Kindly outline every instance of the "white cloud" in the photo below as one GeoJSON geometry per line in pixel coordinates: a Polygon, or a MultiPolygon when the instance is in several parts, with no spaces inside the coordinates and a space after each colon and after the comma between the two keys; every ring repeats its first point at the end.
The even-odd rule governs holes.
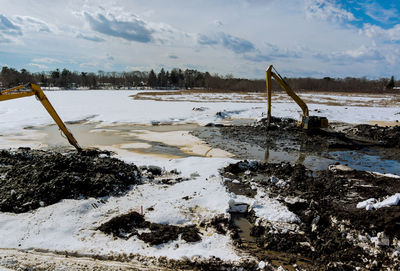
{"type": "MultiPolygon", "coordinates": [[[[194,45],[196,34],[188,33],[179,30],[166,23],[149,21],[144,20],[137,15],[133,13],[113,7],[106,10],[102,8],[99,8],[95,11],[84,11],[83,16],[89,24],[91,30],[103,35],[113,37],[120,38],[130,42],[147,43],[162,45],[194,45]]],[[[101,38],[85,35],[81,35],[78,37],[94,41],[102,41],[101,38]]]]}
{"type": "Polygon", "coordinates": [[[0,14],[0,33],[4,34],[2,35],[13,36],[18,36],[22,35],[22,32],[20,27],[14,23],[6,16],[2,14],[0,14]]]}
{"type": "Polygon", "coordinates": [[[306,14],[308,18],[314,18],[331,21],[351,21],[355,20],[354,15],[350,12],[342,8],[338,5],[337,1],[333,0],[306,0],[306,14]]]}
{"type": "Polygon", "coordinates": [[[91,14],[87,12],[84,12],[84,16],[89,23],[92,29],[93,30],[99,33],[110,36],[122,38],[126,40],[144,43],[148,43],[153,41],[153,30],[148,27],[147,23],[133,15],[128,18],[121,18],[109,12],[104,13],[91,14]]]}
{"type": "Polygon", "coordinates": [[[39,19],[29,16],[13,16],[13,22],[20,27],[23,31],[38,32],[52,32],[51,30],[51,26],[47,23],[39,19]]]}
{"type": "Polygon", "coordinates": [[[378,26],[370,24],[364,24],[363,28],[360,32],[365,34],[368,37],[376,39],[379,38],[389,41],[399,41],[400,39],[400,24],[398,24],[388,29],[384,29],[378,26]]]}
{"type": "Polygon", "coordinates": [[[387,23],[391,21],[391,20],[395,18],[397,19],[399,16],[398,10],[394,8],[388,9],[386,9],[381,6],[376,2],[368,2],[364,4],[364,7],[366,11],[365,13],[370,17],[375,20],[382,23],[387,23]]]}
{"type": "Polygon", "coordinates": [[[326,53],[315,53],[314,56],[316,58],[324,61],[328,64],[331,63],[337,65],[351,65],[356,62],[358,64],[362,63],[366,64],[370,64],[385,63],[385,62],[389,56],[377,48],[373,46],[367,46],[363,45],[357,48],[341,51],[337,51],[326,53]]]}
{"type": "Polygon", "coordinates": [[[94,35],[87,35],[80,33],[79,33],[75,36],[78,38],[87,40],[95,42],[102,42],[106,40],[104,39],[94,35]]]}
{"type": "Polygon", "coordinates": [[[227,49],[232,51],[237,54],[241,54],[253,51],[255,51],[255,46],[251,41],[238,37],[233,36],[229,34],[222,32],[218,32],[220,33],[215,33],[207,35],[203,34],[199,35],[198,40],[199,45],[210,45],[208,46],[220,45],[227,49]]]}
{"type": "Polygon", "coordinates": [[[48,66],[47,66],[43,64],[33,63],[29,63],[28,66],[29,66],[40,69],[48,69],[48,66]]]}
{"type": "Polygon", "coordinates": [[[8,43],[12,42],[11,39],[7,38],[3,35],[0,33],[0,44],[4,43],[8,43]]]}

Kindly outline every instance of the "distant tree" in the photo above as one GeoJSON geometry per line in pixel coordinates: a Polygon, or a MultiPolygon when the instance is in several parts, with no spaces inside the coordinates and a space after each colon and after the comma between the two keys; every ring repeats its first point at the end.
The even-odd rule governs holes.
{"type": "Polygon", "coordinates": [[[162,87],[166,87],[167,85],[167,79],[166,74],[164,68],[162,68],[158,75],[157,80],[158,86],[162,87]]]}
{"type": "Polygon", "coordinates": [[[170,72],[169,81],[171,84],[172,85],[176,87],[177,85],[178,87],[179,79],[179,74],[178,69],[175,68],[170,72]]]}
{"type": "Polygon", "coordinates": [[[1,76],[1,80],[3,84],[3,86],[8,87],[13,87],[18,85],[19,84],[20,76],[19,72],[15,69],[4,66],[3,68],[2,66],[1,76]]]}
{"type": "Polygon", "coordinates": [[[386,85],[386,89],[393,89],[395,87],[395,83],[394,76],[392,76],[388,84],[386,85]]]}
{"type": "Polygon", "coordinates": [[[154,71],[155,70],[151,70],[148,77],[148,83],[147,81],[148,86],[152,87],[156,87],[157,85],[157,77],[154,71]]]}
{"type": "Polygon", "coordinates": [[[62,87],[67,88],[71,86],[72,80],[71,81],[72,74],[69,70],[64,68],[61,73],[61,76],[59,86],[62,87]]]}
{"type": "Polygon", "coordinates": [[[98,77],[93,73],[89,73],[86,75],[88,83],[88,87],[92,89],[96,89],[97,87],[97,83],[98,77]]]}
{"type": "Polygon", "coordinates": [[[45,87],[47,87],[49,82],[47,75],[43,72],[38,75],[38,79],[34,80],[37,82],[41,85],[45,87]]]}
{"type": "Polygon", "coordinates": [[[194,83],[196,87],[199,87],[204,88],[205,86],[205,78],[203,74],[199,72],[199,74],[198,72],[195,78],[195,83],[194,83]]]}
{"type": "Polygon", "coordinates": [[[185,85],[185,76],[182,70],[180,68],[178,71],[178,86],[179,88],[183,88],[185,85]]]}

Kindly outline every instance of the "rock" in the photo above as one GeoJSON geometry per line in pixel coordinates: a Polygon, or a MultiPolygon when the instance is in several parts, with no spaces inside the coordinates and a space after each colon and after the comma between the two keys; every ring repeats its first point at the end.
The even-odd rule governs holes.
{"type": "Polygon", "coordinates": [[[328,168],[330,171],[345,171],[350,172],[348,171],[353,171],[355,170],[345,165],[339,164],[337,165],[329,165],[328,168]]]}
{"type": "Polygon", "coordinates": [[[317,225],[320,219],[320,216],[318,215],[313,219],[311,225],[312,223],[312,230],[311,230],[312,232],[316,231],[318,227],[317,225]]]}
{"type": "Polygon", "coordinates": [[[236,202],[232,199],[231,198],[228,202],[230,208],[229,208],[228,212],[233,213],[247,213],[249,205],[246,203],[240,202],[236,202]]]}
{"type": "Polygon", "coordinates": [[[283,180],[282,179],[278,181],[275,185],[280,188],[285,188],[287,185],[287,183],[283,180]]]}
{"type": "Polygon", "coordinates": [[[264,261],[260,261],[258,265],[258,268],[262,270],[263,269],[264,269],[266,265],[264,261]]]}

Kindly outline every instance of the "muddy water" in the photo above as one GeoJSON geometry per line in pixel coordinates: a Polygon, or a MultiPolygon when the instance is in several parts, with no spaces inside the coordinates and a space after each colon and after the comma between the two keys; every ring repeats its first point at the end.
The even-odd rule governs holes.
{"type": "MultiPolygon", "coordinates": [[[[83,148],[94,147],[106,147],[111,146],[118,149],[138,154],[157,156],[171,159],[176,158],[182,158],[192,156],[204,156],[223,157],[232,155],[225,152],[219,152],[215,149],[210,147],[205,143],[190,135],[189,132],[197,128],[197,124],[173,125],[135,125],[123,124],[109,125],[105,126],[98,123],[74,123],[66,125],[83,148]]],[[[44,127],[30,127],[29,130],[39,131],[41,135],[40,142],[50,147],[71,147],[63,135],[56,125],[52,125],[44,127]]]]}
{"type": "Polygon", "coordinates": [[[337,139],[335,138],[326,139],[317,137],[301,143],[299,138],[294,137],[287,131],[272,133],[267,134],[264,130],[253,130],[237,126],[238,127],[201,127],[195,130],[194,134],[214,147],[219,147],[229,152],[234,154],[241,159],[259,160],[264,162],[277,163],[282,162],[299,163],[304,165],[314,171],[326,169],[329,165],[337,163],[344,164],[358,170],[363,170],[400,175],[400,156],[398,152],[389,148],[369,147],[362,148],[358,150],[348,149],[344,147],[339,149],[329,148],[327,142],[335,143],[337,139]]]}

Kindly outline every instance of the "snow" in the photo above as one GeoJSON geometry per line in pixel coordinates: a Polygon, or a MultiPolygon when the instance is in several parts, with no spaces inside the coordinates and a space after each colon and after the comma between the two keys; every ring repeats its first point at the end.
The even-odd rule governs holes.
{"type": "Polygon", "coordinates": [[[400,193],[396,193],[395,195],[389,196],[385,199],[381,201],[376,200],[375,198],[371,198],[364,201],[358,203],[356,207],[362,209],[360,208],[364,208],[367,210],[377,209],[385,207],[395,206],[399,204],[400,200],[400,193]]]}
{"type": "Polygon", "coordinates": [[[187,243],[182,240],[178,240],[165,244],[152,247],[133,237],[127,241],[113,238],[95,230],[98,226],[119,214],[128,212],[142,205],[145,212],[145,218],[152,222],[178,225],[187,224],[196,224],[220,214],[227,213],[229,197],[220,179],[214,177],[207,180],[191,180],[179,183],[172,186],[167,186],[150,183],[136,186],[126,195],[121,197],[111,197],[101,200],[92,198],[85,200],[64,200],[56,204],[29,213],[21,214],[1,213],[0,218],[0,234],[2,238],[1,247],[26,249],[37,248],[58,251],[72,251],[83,254],[89,253],[103,255],[114,253],[136,253],[148,256],[166,256],[170,258],[192,257],[198,255],[205,257],[215,256],[227,260],[237,260],[238,256],[232,248],[230,237],[211,232],[203,232],[201,241],[194,244],[187,243]],[[189,196],[189,200],[182,200],[184,196],[189,196]],[[155,210],[148,211],[149,206],[155,210]]]}
{"type": "MultiPolygon", "coordinates": [[[[130,96],[139,93],[135,91],[123,91],[93,90],[91,91],[45,91],[47,96],[63,120],[68,121],[90,120],[92,122],[102,122],[102,124],[123,123],[148,124],[154,122],[161,123],[193,123],[206,124],[210,122],[220,122],[227,118],[242,119],[257,119],[266,114],[266,108],[265,99],[261,97],[256,100],[244,100],[242,95],[233,95],[236,102],[232,102],[232,94],[224,94],[220,102],[208,102],[217,94],[203,94],[203,99],[196,101],[190,101],[191,96],[185,96],[184,102],[144,100],[135,100],[130,96]],[[222,112],[223,118],[217,116],[217,112],[222,112]],[[199,108],[201,104],[202,111],[192,109],[199,108]]],[[[33,97],[6,101],[1,102],[0,117],[0,127],[3,134],[19,132],[25,127],[53,124],[52,120],[41,104],[33,97]]],[[[387,107],[373,106],[372,102],[367,106],[336,106],[312,103],[308,104],[311,114],[325,116],[331,121],[341,121],[351,123],[359,123],[371,121],[394,121],[399,119],[398,112],[398,103],[387,107]]],[[[274,116],[283,117],[299,118],[301,111],[298,106],[286,98],[282,100],[277,99],[272,105],[272,112],[274,116]]],[[[341,101],[347,97],[341,96],[323,96],[335,101],[341,101]]],[[[317,96],[313,95],[315,101],[320,101],[317,96]]]]}
{"type": "Polygon", "coordinates": [[[299,223],[300,219],[284,205],[277,200],[269,197],[265,191],[262,187],[257,187],[257,193],[255,197],[251,198],[241,195],[230,194],[235,203],[245,203],[249,205],[251,209],[255,212],[256,216],[262,219],[270,222],[287,223],[299,223]]]}

